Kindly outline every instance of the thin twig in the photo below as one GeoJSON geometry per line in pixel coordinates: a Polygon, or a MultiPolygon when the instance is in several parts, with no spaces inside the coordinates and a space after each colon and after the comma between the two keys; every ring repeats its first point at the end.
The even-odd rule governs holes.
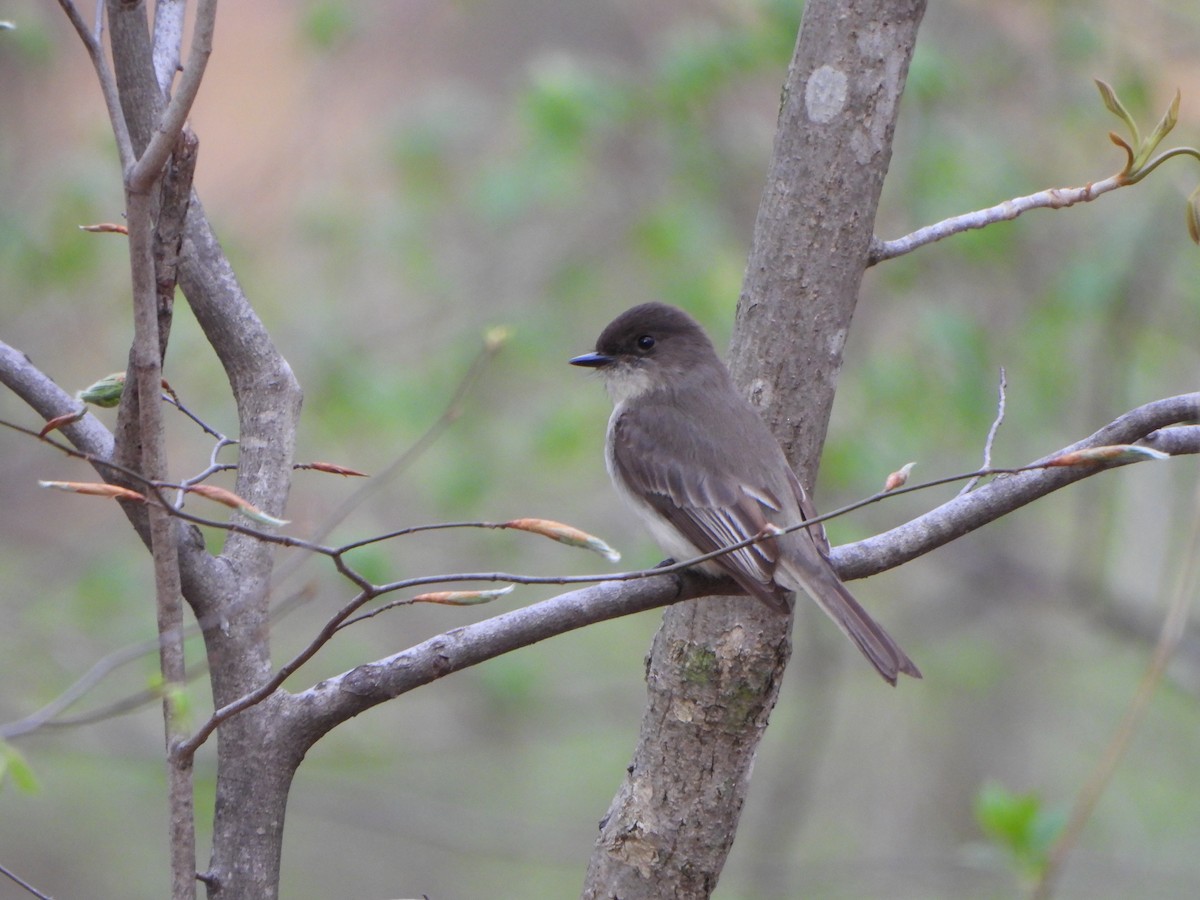
{"type": "Polygon", "coordinates": [[[36,711],[25,717],[0,726],[0,739],[9,740],[35,731],[47,724],[89,692],[112,671],[157,649],[159,645],[158,638],[131,645],[108,654],[92,665],[84,675],[79,678],[57,697],[36,711]]]}
{"type": "MultiPolygon", "coordinates": [[[[299,547],[331,557],[339,571],[360,587],[360,592],[339,614],[328,621],[323,630],[331,635],[350,616],[369,600],[384,593],[410,587],[457,581],[499,581],[528,584],[568,584],[629,580],[679,572],[698,562],[716,557],[770,536],[763,535],[691,560],[681,561],[670,567],[635,572],[586,576],[527,576],[510,573],[461,573],[420,578],[384,585],[372,585],[347,566],[341,554],[367,543],[362,541],[350,543],[341,548],[328,547],[291,537],[263,532],[233,523],[211,522],[175,509],[175,514],[189,521],[242,533],[285,546],[299,547]]],[[[1107,443],[1115,436],[1122,441],[1148,435],[1147,443],[1155,443],[1179,453],[1200,451],[1195,428],[1165,428],[1167,424],[1194,417],[1200,396],[1192,394],[1156,402],[1132,411],[1071,449],[1107,443]]],[[[1044,467],[1056,454],[1028,466],[1012,469],[991,469],[951,476],[874,495],[797,525],[793,529],[808,527],[892,496],[981,475],[1008,474],[1033,471],[1044,467]]],[[[121,469],[24,427],[0,420],[0,424],[43,441],[66,453],[115,470],[121,469]]],[[[277,689],[277,685],[234,702],[223,711],[228,715],[254,704],[277,689]]],[[[318,636],[310,653],[289,663],[287,675],[291,673],[318,649],[322,639],[318,636]]],[[[191,752],[205,739],[195,735],[178,751],[191,752]]],[[[440,526],[415,526],[398,531],[395,536],[440,526]]],[[[1092,467],[1092,471],[1100,471],[1111,466],[1099,464],[1092,467]]],[[[725,585],[722,589],[727,593],[736,592],[725,585]]],[[[1089,471],[1074,477],[1086,477],[1089,471]]],[[[149,485],[152,494],[157,486],[149,485]]]]}
{"type": "MultiPolygon", "coordinates": [[[[997,414],[989,430],[985,443],[982,465],[985,470],[991,466],[993,445],[1000,426],[1004,420],[1006,408],[1006,373],[1004,367],[1000,367],[999,377],[997,414]]],[[[969,493],[980,480],[977,478],[973,478],[963,485],[959,495],[969,493]]]]}
{"type": "MultiPolygon", "coordinates": [[[[136,711],[153,702],[162,702],[161,689],[146,689],[118,699],[108,704],[69,716],[61,714],[93,689],[113,671],[154,651],[159,647],[159,639],[154,639],[120,648],[102,657],[84,674],[55,699],[30,715],[0,725],[0,741],[24,736],[44,728],[66,728],[92,724],[136,711]]],[[[209,671],[207,661],[202,658],[188,665],[186,682],[190,683],[209,671]]],[[[187,637],[199,633],[199,623],[184,625],[180,635],[187,637]]],[[[312,586],[306,586],[303,591],[312,594],[312,586]]]]}
{"type": "MultiPolygon", "coordinates": [[[[369,585],[378,594],[410,587],[455,581],[485,580],[529,584],[566,584],[637,578],[678,571],[782,534],[817,525],[889,498],[974,478],[1029,473],[1056,466],[1057,452],[1025,466],[1010,468],[989,468],[951,475],[876,493],[773,533],[760,534],[700,556],[658,569],[624,573],[576,576],[522,576],[509,573],[461,573],[412,579],[381,585],[369,585]]],[[[165,489],[184,490],[184,485],[164,482],[151,482],[135,471],[91,456],[20,425],[0,419],[0,425],[35,438],[67,454],[110,469],[143,486],[152,497],[172,514],[188,522],[241,534],[281,546],[304,549],[333,559],[341,571],[361,586],[369,584],[344,563],[343,555],[351,550],[382,540],[428,530],[451,527],[472,527],[495,528],[498,524],[485,522],[441,523],[412,526],[383,535],[334,547],[301,538],[269,532],[232,522],[223,522],[192,514],[167,502],[161,491],[165,489]]],[[[1190,407],[1200,401],[1200,395],[1184,395],[1157,403],[1181,402],[1190,407]]],[[[1129,460],[1109,463],[1090,462],[1084,467],[1097,471],[1128,464],[1129,460]]],[[[1174,448],[1179,452],[1196,452],[1196,447],[1191,444],[1174,448]]],[[[1127,419],[1137,414],[1136,410],[1121,418],[1127,419]]],[[[1071,446],[1075,448],[1087,445],[1086,441],[1071,446]]],[[[1166,430],[1155,427],[1154,433],[1166,430]]]]}
{"type": "Polygon", "coordinates": [[[100,41],[102,30],[104,7],[102,0],[97,2],[94,32],[90,29],[71,0],[58,0],[85,47],[93,63],[105,102],[123,170],[127,170],[133,163],[135,159],[132,143],[120,101],[117,84],[100,41]]]}
{"type": "MultiPolygon", "coordinates": [[[[351,542],[340,547],[326,546],[315,541],[269,532],[232,522],[221,522],[192,514],[167,502],[161,491],[165,489],[184,490],[184,485],[165,482],[152,482],[134,470],[92,456],[30,429],[1,419],[0,425],[35,438],[66,454],[112,470],[141,485],[161,504],[177,516],[191,523],[229,531],[278,545],[303,549],[338,560],[346,552],[379,540],[444,527],[497,527],[490,523],[440,523],[412,526],[382,536],[351,542]]],[[[813,526],[892,497],[973,478],[1027,473],[1062,465],[1054,461],[1065,451],[1058,451],[1028,465],[1012,468],[989,468],[951,475],[876,493],[777,532],[785,533],[813,526]]],[[[1127,413],[1089,438],[1065,449],[1073,450],[1104,445],[1103,436],[1123,425],[1160,408],[1170,417],[1177,409],[1192,410],[1200,403],[1200,394],[1188,394],[1153,402],[1127,413]]],[[[763,534],[678,564],[679,569],[700,563],[773,537],[769,534],[763,534]]],[[[621,576],[607,574],[600,576],[574,576],[561,579],[538,580],[527,583],[572,583],[572,579],[578,581],[610,580],[621,576]]],[[[1144,434],[1163,443],[1169,430],[1155,418],[1144,434]]],[[[1130,460],[1105,463],[1090,461],[1085,467],[1098,471],[1127,464],[1130,460]]],[[[1195,434],[1189,431],[1190,441],[1179,442],[1173,449],[1183,453],[1195,452],[1195,434]]],[[[382,591],[398,589],[393,585],[377,586],[382,591]]],[[[658,571],[674,571],[675,567],[658,571]]]]}
{"type": "Polygon", "coordinates": [[[370,599],[372,594],[366,590],[347,603],[340,612],[328,621],[306,647],[294,656],[260,687],[218,710],[186,740],[175,747],[177,753],[191,758],[221,723],[240,712],[253,706],[275,693],[290,676],[321,649],[336,632],[341,622],[370,599]]]}
{"type": "MultiPolygon", "coordinates": [[[[404,472],[435,444],[438,440],[461,415],[465,401],[471,390],[502,348],[503,340],[485,339],[440,415],[414,443],[367,483],[355,491],[321,522],[311,538],[316,542],[321,542],[343,521],[370,497],[376,495],[381,488],[404,472]]],[[[304,559],[297,558],[283,562],[276,570],[272,586],[281,585],[305,563],[304,559]]],[[[294,611],[299,600],[276,603],[271,612],[276,619],[294,611]]],[[[356,545],[346,545],[343,552],[356,545]]]]}
{"type": "Polygon", "coordinates": [[[51,896],[40,891],[31,884],[15,874],[15,873],[0,863],[0,874],[6,877],[33,896],[42,900],[54,900],[51,896]]]}
{"type": "Polygon", "coordinates": [[[174,406],[201,428],[204,432],[218,441],[227,444],[237,444],[236,440],[229,438],[207,423],[195,413],[183,404],[177,394],[165,381],[162,386],[163,391],[162,398],[174,406]]]}
{"type": "MultiPolygon", "coordinates": [[[[192,757],[175,754],[171,749],[186,735],[186,724],[179,706],[177,693],[186,683],[186,656],[183,641],[183,602],[176,521],[166,503],[148,505],[154,577],[157,625],[160,638],[160,669],[163,681],[162,708],[168,767],[169,840],[173,898],[195,897],[196,848],[192,757]]],[[[137,391],[137,437],[140,447],[140,468],[149,484],[165,482],[169,467],[161,402],[162,364],[155,257],[154,252],[156,197],[162,166],[158,166],[139,191],[127,186],[125,196],[128,218],[134,329],[130,360],[137,391]]]]}

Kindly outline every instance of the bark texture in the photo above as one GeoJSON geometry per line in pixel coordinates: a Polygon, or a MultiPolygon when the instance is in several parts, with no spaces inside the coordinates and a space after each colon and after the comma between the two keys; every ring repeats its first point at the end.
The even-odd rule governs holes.
{"type": "MultiPolygon", "coordinates": [[[[833,0],[809,1],[784,89],[775,147],[757,220],[731,351],[730,369],[779,437],[802,480],[811,485],[824,440],[846,338],[870,244],[879,194],[888,165],[897,110],[925,3],[920,0],[867,0],[850,5],[833,0]]],[[[647,671],[648,698],[639,739],[628,773],[603,822],[584,884],[584,898],[697,898],[711,895],[732,845],[752,765],[790,653],[790,621],[748,598],[710,598],[671,606],[653,643],[647,671]]]]}
{"type": "MultiPolygon", "coordinates": [[[[195,316],[226,372],[239,414],[237,494],[270,514],[281,515],[287,502],[301,394],[298,383],[245,296],[208,223],[198,197],[193,193],[184,218],[177,279],[195,316]]],[[[281,741],[277,733],[282,694],[224,723],[217,732],[218,764],[211,862],[203,877],[210,897],[271,897],[277,894],[285,805],[292,777],[304,751],[281,741]]],[[[268,604],[273,548],[247,535],[229,534],[220,557],[208,557],[195,530],[180,525],[178,529],[184,596],[203,628],[216,709],[252,691],[271,676],[268,604]]],[[[108,0],[114,71],[134,152],[141,154],[153,137],[164,103],[153,66],[151,42],[144,3],[108,0]]],[[[117,457],[135,461],[136,431],[119,429],[117,457]]]]}

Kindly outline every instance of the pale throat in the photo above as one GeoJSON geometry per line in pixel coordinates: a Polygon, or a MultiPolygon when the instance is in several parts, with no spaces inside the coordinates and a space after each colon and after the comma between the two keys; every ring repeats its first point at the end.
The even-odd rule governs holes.
{"type": "Polygon", "coordinates": [[[646,366],[617,361],[602,373],[607,391],[615,407],[641,396],[653,389],[654,385],[646,366]]]}

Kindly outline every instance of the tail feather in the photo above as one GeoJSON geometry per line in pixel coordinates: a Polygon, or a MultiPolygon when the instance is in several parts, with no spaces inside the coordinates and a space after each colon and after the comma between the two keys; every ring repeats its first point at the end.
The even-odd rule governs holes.
{"type": "Polygon", "coordinates": [[[899,674],[904,674],[916,678],[922,677],[917,667],[893,639],[856,600],[813,544],[798,553],[785,553],[778,563],[853,642],[887,682],[895,686],[899,674]]]}

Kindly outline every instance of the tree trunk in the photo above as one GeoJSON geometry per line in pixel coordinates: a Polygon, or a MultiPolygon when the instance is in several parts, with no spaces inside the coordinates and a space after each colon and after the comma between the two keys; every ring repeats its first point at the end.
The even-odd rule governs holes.
{"type": "Polygon", "coordinates": [[[218,730],[218,769],[213,828],[213,850],[208,871],[202,875],[210,900],[238,900],[250,897],[268,900],[278,895],[285,811],[292,779],[305,751],[296,741],[280,740],[280,718],[285,698],[278,694],[230,719],[218,730]]]}
{"type": "MultiPolygon", "coordinates": [[[[835,0],[810,0],[784,88],[774,153],[756,224],[731,351],[731,371],[778,435],[803,481],[812,484],[830,414],[845,341],[867,257],[878,199],[888,164],[898,106],[925,3],[921,0],[866,0],[849,5],[835,0]]],[[[710,598],[671,606],[653,643],[648,668],[648,701],[637,748],[624,782],[603,821],[584,885],[584,898],[693,898],[711,895],[731,847],[758,743],[765,729],[790,652],[790,622],[749,598],[710,598]]]]}

